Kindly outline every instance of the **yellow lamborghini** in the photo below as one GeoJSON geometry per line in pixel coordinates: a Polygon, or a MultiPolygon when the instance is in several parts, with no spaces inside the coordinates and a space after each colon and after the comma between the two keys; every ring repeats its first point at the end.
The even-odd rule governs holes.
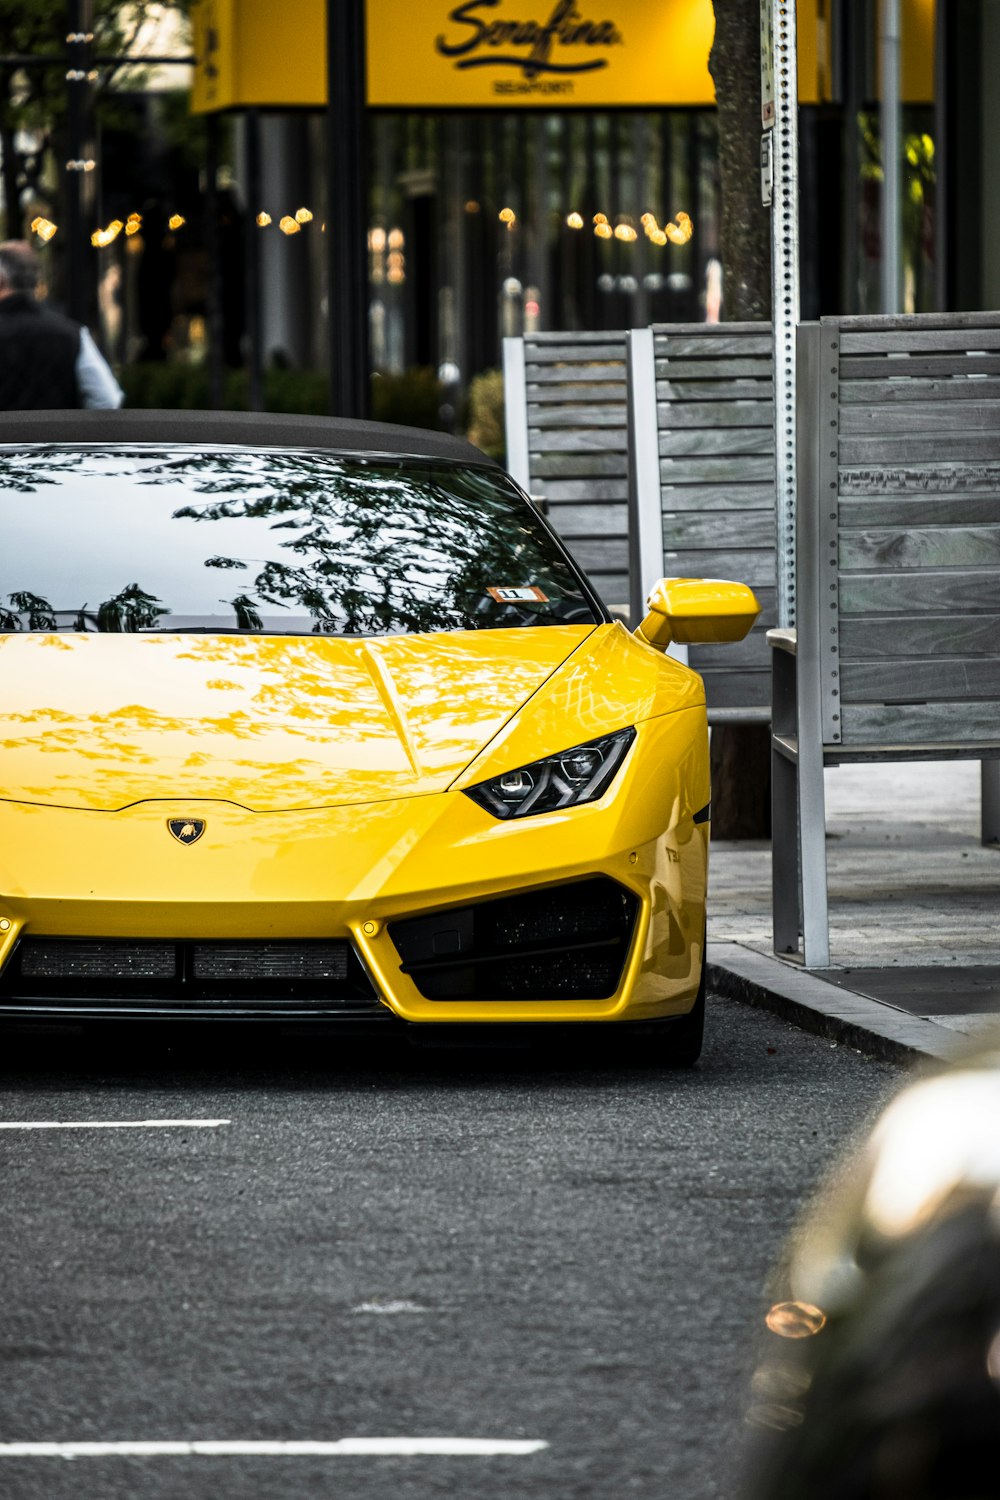
{"type": "Polygon", "coordinates": [[[314,419],[194,413],[19,413],[0,420],[0,1016],[245,1016],[372,1023],[425,1036],[435,1027],[610,1024],[664,1043],[663,1056],[690,1063],[700,1051],[710,798],[704,689],[699,676],[664,652],[670,642],[740,639],[750,627],[758,604],[742,584],[668,579],[652,590],[648,615],[634,634],[612,619],[537,510],[501,469],[461,440],[406,429],[314,419]]]}

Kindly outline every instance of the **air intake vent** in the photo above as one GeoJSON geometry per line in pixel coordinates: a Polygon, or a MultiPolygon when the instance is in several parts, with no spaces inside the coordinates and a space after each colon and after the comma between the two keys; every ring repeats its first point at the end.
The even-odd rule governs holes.
{"type": "Polygon", "coordinates": [[[26,978],[69,980],[108,979],[171,979],[177,972],[176,948],[173,943],[140,943],[36,940],[22,943],[20,953],[20,972],[26,978]]]}
{"type": "Polygon", "coordinates": [[[105,1009],[138,1008],[168,1012],[241,1010],[268,1012],[353,1013],[383,1009],[353,947],[346,941],[222,941],[170,942],[24,938],[0,974],[0,1006],[32,1002],[58,1008],[105,1009]]]}
{"type": "Polygon", "coordinates": [[[349,946],[344,942],[310,945],[227,943],[195,943],[192,948],[192,968],[195,979],[220,980],[236,979],[277,981],[288,980],[326,980],[343,981],[347,976],[349,946]]]}
{"type": "Polygon", "coordinates": [[[605,999],[614,994],[620,982],[638,908],[638,898],[612,880],[600,877],[531,893],[473,904],[437,914],[391,922],[388,931],[403,962],[402,967],[425,998],[436,1000],[518,1000],[605,999]]]}

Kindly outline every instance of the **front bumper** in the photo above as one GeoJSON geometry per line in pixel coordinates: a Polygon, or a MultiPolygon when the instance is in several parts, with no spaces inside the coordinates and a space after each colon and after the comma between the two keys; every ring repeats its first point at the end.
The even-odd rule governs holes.
{"type": "MultiPolygon", "coordinates": [[[[136,1011],[121,994],[16,995],[7,964],[22,939],[132,940],[142,943],[348,943],[371,987],[369,1010],[417,1023],[536,1022],[647,1020],[685,1013],[694,1001],[701,970],[709,826],[694,817],[709,799],[702,713],[688,710],[642,724],[627,765],[600,802],[563,813],[498,823],[459,791],[367,805],[260,814],[224,802],[142,802],[114,813],[0,802],[0,990],[7,975],[8,1001],[0,1000],[0,1014],[124,1014],[136,1011]],[[593,879],[611,881],[635,909],[617,983],[588,997],[552,998],[550,978],[534,999],[529,985],[491,998],[483,983],[434,999],[398,943],[401,922],[525,893],[548,892],[593,879]],[[208,825],[197,843],[185,847],[168,834],[167,822],[195,816],[208,825]]],[[[211,1014],[347,1015],[341,996],[326,1008],[313,996],[303,1005],[261,1003],[196,1006],[211,1014]]],[[[191,1013],[190,1002],[173,1007],[165,995],[156,1014],[191,1013]]]]}

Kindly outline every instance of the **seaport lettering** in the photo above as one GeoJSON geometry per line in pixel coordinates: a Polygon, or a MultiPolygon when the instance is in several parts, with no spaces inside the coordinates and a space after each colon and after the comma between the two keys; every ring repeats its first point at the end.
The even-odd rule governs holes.
{"type": "Polygon", "coordinates": [[[609,60],[604,56],[578,62],[557,61],[554,55],[557,48],[586,46],[605,49],[622,44],[624,37],[611,20],[587,20],[577,8],[575,0],[557,0],[547,21],[511,19],[487,19],[480,13],[496,9],[504,0],[468,0],[449,12],[448,20],[469,30],[452,41],[440,35],[435,44],[440,55],[456,59],[455,66],[460,69],[479,67],[508,67],[520,70],[524,79],[533,80],[542,74],[562,74],[587,72],[606,67],[609,60]],[[527,48],[526,53],[500,49],[527,48]]]}

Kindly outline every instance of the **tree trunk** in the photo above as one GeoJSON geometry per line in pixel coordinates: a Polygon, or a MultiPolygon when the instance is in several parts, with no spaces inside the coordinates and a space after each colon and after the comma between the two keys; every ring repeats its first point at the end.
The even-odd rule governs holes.
{"type": "Polygon", "coordinates": [[[770,219],[760,200],[760,0],[713,0],[716,24],[709,65],[716,92],[719,147],[721,210],[720,242],[723,271],[723,315],[728,321],[771,318],[770,219]]]}
{"type": "MultiPolygon", "coordinates": [[[[761,206],[759,189],[760,109],[760,0],[713,0],[716,24],[709,66],[715,84],[719,142],[721,256],[723,269],[723,318],[729,320],[767,320],[771,317],[770,214],[761,206]]],[[[769,838],[770,834],[770,733],[767,725],[714,726],[711,738],[712,834],[715,839],[769,838]]]]}

